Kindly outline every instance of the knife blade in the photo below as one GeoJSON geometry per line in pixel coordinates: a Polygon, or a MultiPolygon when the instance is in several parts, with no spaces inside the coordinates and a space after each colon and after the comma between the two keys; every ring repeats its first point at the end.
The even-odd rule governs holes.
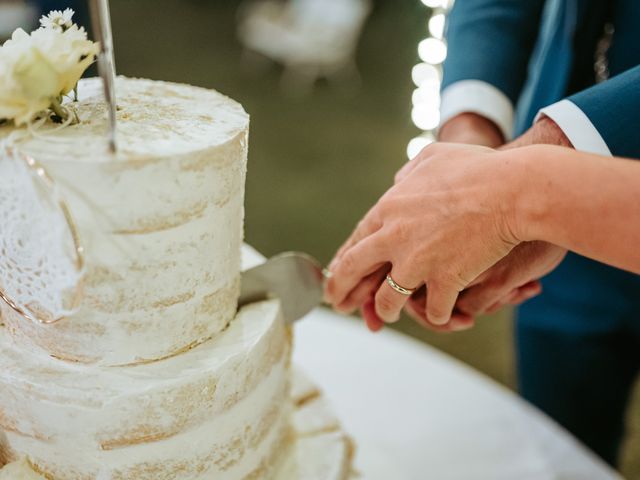
{"type": "Polygon", "coordinates": [[[93,28],[95,37],[100,43],[100,53],[98,56],[98,71],[103,83],[104,94],[108,109],[108,122],[109,128],[108,139],[109,151],[114,154],[117,150],[117,114],[115,83],[116,76],[114,50],[113,49],[113,37],[109,4],[108,0],[90,0],[90,8],[93,28]]]}
{"type": "Polygon", "coordinates": [[[285,252],[269,259],[264,263],[242,273],[241,277],[242,283],[239,307],[268,299],[279,298],[284,318],[287,324],[292,324],[303,317],[322,303],[324,283],[328,277],[328,273],[317,260],[307,254],[296,252],[285,252]]]}

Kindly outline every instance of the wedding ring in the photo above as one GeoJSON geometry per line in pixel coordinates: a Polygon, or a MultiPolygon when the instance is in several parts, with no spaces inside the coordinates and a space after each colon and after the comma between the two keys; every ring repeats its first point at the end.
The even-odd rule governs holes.
{"type": "Polygon", "coordinates": [[[397,282],[396,283],[390,275],[386,275],[386,280],[390,287],[392,288],[397,292],[403,295],[410,296],[418,289],[411,289],[400,286],[397,282]]]}

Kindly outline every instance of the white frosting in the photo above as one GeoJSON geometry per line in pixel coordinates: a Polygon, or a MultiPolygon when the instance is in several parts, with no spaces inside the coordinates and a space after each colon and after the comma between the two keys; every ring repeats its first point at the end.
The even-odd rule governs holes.
{"type": "Polygon", "coordinates": [[[0,334],[0,422],[5,434],[0,449],[13,458],[27,456],[35,466],[59,480],[94,478],[151,480],[178,478],[185,480],[214,478],[239,479],[259,468],[268,469],[275,450],[285,441],[289,431],[288,369],[289,355],[288,335],[279,314],[279,302],[271,301],[245,307],[224,334],[181,355],[156,363],[126,367],[105,367],[68,363],[25,351],[5,334],[0,334]]]}
{"type": "Polygon", "coordinates": [[[0,480],[46,480],[34,471],[26,460],[25,458],[21,460],[10,464],[3,468],[0,468],[0,480]]]}
{"type": "Polygon", "coordinates": [[[278,480],[345,480],[351,478],[351,453],[349,440],[342,431],[334,431],[305,437],[298,438],[292,452],[287,458],[274,478],[278,480]]]}
{"type": "MultiPolygon", "coordinates": [[[[260,470],[254,470],[254,478],[271,478],[279,480],[343,480],[359,477],[351,471],[351,461],[353,453],[352,443],[335,422],[335,416],[315,385],[302,373],[295,370],[291,390],[291,400],[294,406],[295,435],[292,445],[281,445],[276,441],[266,441],[262,444],[266,450],[268,445],[280,445],[277,456],[267,463],[267,468],[260,470]],[[320,417],[310,412],[325,411],[320,417]],[[277,464],[275,473],[272,467],[277,464]]],[[[41,480],[44,478],[34,473],[25,460],[9,465],[0,471],[0,480],[23,480],[20,476],[11,476],[17,473],[25,475],[24,480],[41,480]]],[[[224,476],[214,476],[210,471],[204,478],[244,478],[242,468],[238,466],[233,473],[228,470],[224,476]]],[[[197,434],[190,433],[180,438],[183,442],[198,444],[197,434]]],[[[279,425],[268,434],[277,437],[286,423],[278,421],[279,425]]],[[[165,470],[156,478],[184,478],[183,476],[171,477],[165,470]]],[[[110,473],[106,470],[98,480],[104,480],[109,478],[110,473]]],[[[208,423],[203,429],[205,434],[210,427],[208,423]]]]}
{"type": "MultiPolygon", "coordinates": [[[[59,358],[105,365],[122,365],[151,361],[173,355],[220,332],[234,316],[238,290],[247,148],[248,117],[239,104],[213,91],[169,83],[118,78],[119,155],[112,157],[106,153],[104,107],[99,80],[93,79],[81,82],[78,112],[82,123],[51,132],[55,127],[48,124],[37,131],[37,136],[16,143],[16,147],[39,161],[54,179],[77,224],[86,255],[83,302],[75,313],[52,327],[32,324],[3,307],[4,320],[15,339],[26,346],[36,346],[59,358]]],[[[0,127],[0,140],[16,130],[0,127]]]]}

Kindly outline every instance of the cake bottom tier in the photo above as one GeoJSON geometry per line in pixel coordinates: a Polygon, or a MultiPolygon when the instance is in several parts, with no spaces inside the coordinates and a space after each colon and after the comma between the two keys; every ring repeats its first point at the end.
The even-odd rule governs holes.
{"type": "Polygon", "coordinates": [[[152,363],[126,367],[101,367],[66,362],[17,346],[0,327],[0,465],[26,457],[34,468],[47,478],[59,480],[184,480],[270,478],[295,437],[291,430],[290,367],[291,335],[281,319],[279,301],[269,301],[245,307],[223,334],[180,355],[152,363]]]}
{"type": "MultiPolygon", "coordinates": [[[[277,464],[256,470],[243,478],[254,480],[345,480],[357,478],[351,467],[353,452],[353,445],[350,439],[341,429],[338,421],[326,401],[312,383],[297,371],[293,379],[291,398],[293,406],[292,424],[289,433],[289,442],[282,446],[277,464]]],[[[25,457],[0,469],[0,480],[59,480],[54,477],[45,478],[32,467],[32,463],[25,457]]],[[[202,479],[214,479],[219,477],[206,475],[202,479]]],[[[173,477],[177,480],[183,477],[173,477]]]]}

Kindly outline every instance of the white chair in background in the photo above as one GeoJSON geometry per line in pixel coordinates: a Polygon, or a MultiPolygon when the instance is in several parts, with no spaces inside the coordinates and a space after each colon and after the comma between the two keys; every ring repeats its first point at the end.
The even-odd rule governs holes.
{"type": "Polygon", "coordinates": [[[353,76],[358,74],[355,62],[356,49],[363,27],[371,9],[370,0],[290,0],[286,2],[271,0],[255,0],[240,7],[238,31],[239,38],[247,51],[257,53],[285,66],[283,81],[289,83],[296,83],[298,87],[311,87],[318,78],[334,79],[349,74],[353,76]]]}

